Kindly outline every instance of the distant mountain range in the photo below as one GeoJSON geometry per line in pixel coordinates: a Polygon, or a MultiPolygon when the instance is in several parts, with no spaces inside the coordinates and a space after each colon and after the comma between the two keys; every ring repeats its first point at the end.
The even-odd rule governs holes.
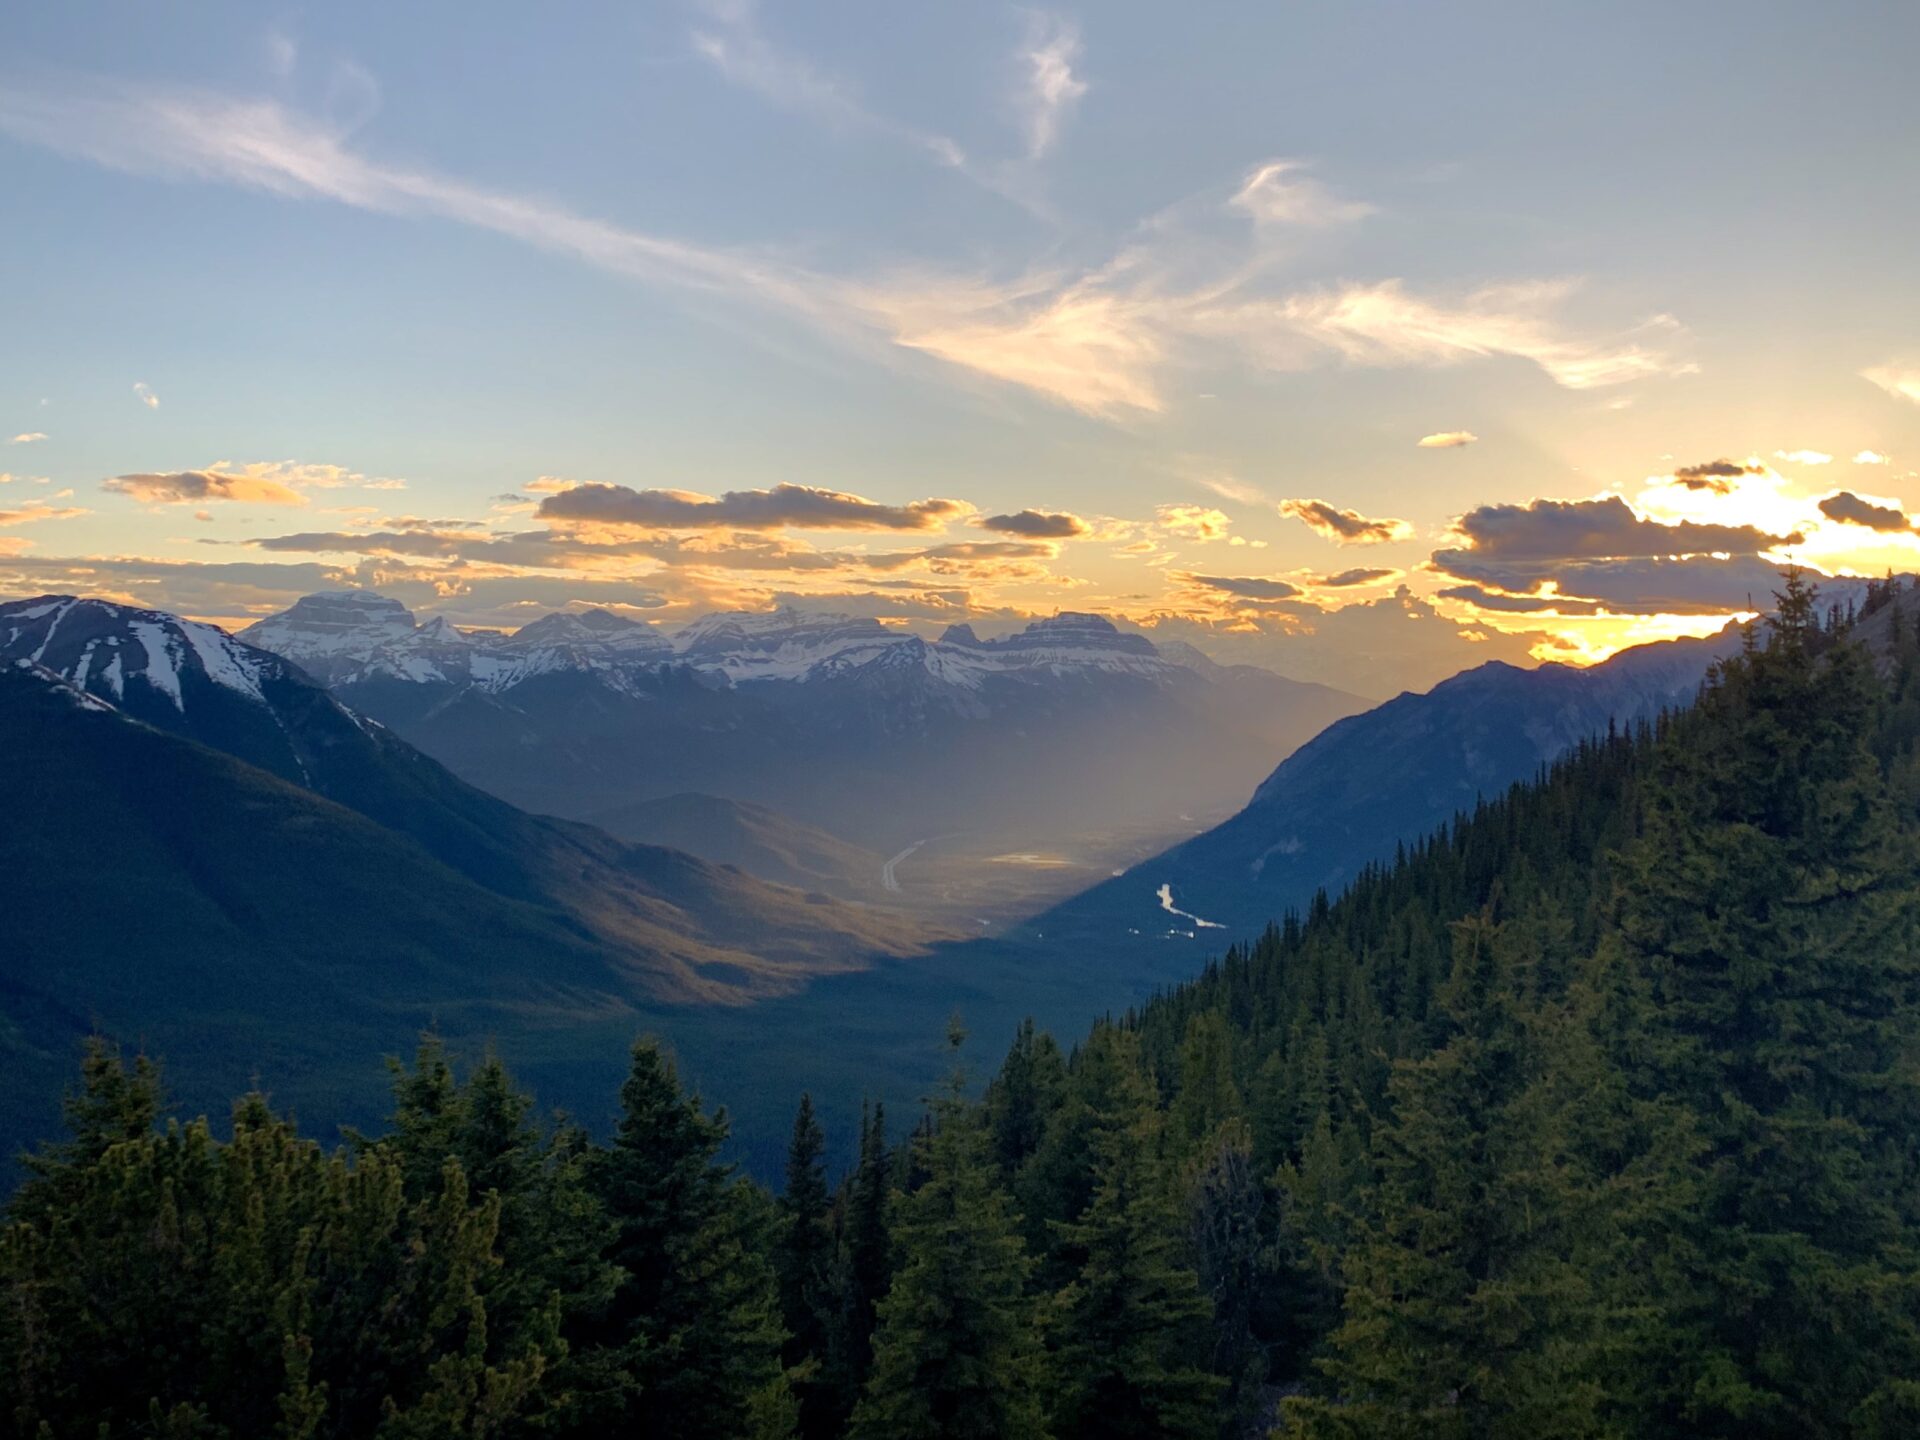
{"type": "MultiPolygon", "coordinates": [[[[0,607],[0,875],[7,876],[0,1000],[0,1055],[56,1078],[17,1093],[54,1096],[78,1038],[94,1027],[189,1062],[193,1094],[222,1094],[252,1064],[326,1088],[332,1064],[349,1075],[429,1022],[509,1041],[602,1020],[629,1034],[663,1004],[738,1004],[793,991],[816,976],[858,969],[882,955],[922,954],[932,932],[896,913],[771,884],[672,849],[626,843],[585,825],[531,816],[464,783],[379,725],[351,712],[290,664],[204,624],[96,600],[45,597],[0,607]]],[[[0,1141],[22,1138],[0,1114],[0,1141]]]]}
{"type": "Polygon", "coordinates": [[[984,642],[966,625],[929,640],[867,618],[780,611],[708,615],[672,633],[603,611],[546,615],[513,633],[462,632],[438,619],[421,625],[399,602],[362,591],[313,595],[243,631],[242,640],[295,662],[357,712],[376,718],[474,784],[530,809],[581,818],[693,791],[774,809],[801,823],[882,853],[937,833],[980,829],[1023,837],[1068,823],[1082,829],[1209,812],[1233,802],[1281,756],[1365,700],[1251,667],[1222,667],[1187,649],[1171,653],[1099,616],[1065,613],[984,642]]]}

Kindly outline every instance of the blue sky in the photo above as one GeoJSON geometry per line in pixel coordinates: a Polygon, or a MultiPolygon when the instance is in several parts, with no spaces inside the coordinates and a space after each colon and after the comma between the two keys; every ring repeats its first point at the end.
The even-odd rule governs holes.
{"type": "Polygon", "coordinates": [[[90,589],[238,621],[322,583],[376,584],[463,621],[507,624],[558,604],[616,603],[663,619],[790,598],[928,625],[1093,607],[1295,673],[1326,674],[1363,654],[1375,689],[1432,677],[1487,654],[1592,656],[1635,638],[1714,626],[1784,556],[1836,570],[1913,563],[1904,509],[1920,438],[1920,299],[1909,255],[1920,217],[1906,61],[1920,50],[1920,11],[1905,5],[917,6],[725,3],[635,6],[16,6],[0,18],[0,324],[0,474],[0,590],[90,589]],[[663,528],[648,492],[771,492],[784,484],[872,500],[824,528],[717,507],[663,528]],[[905,531],[880,511],[933,497],[960,506],[905,531]],[[631,490],[596,508],[556,498],[577,481],[631,490]],[[1709,553],[1686,522],[1746,530],[1709,553]],[[1900,514],[1863,525],[1838,492],[1900,514]],[[1727,459],[1712,485],[1676,472],[1727,459]]]}

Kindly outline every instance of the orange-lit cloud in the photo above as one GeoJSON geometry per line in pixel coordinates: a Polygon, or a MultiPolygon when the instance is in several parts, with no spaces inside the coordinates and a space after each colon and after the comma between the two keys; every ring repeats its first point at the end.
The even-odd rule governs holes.
{"type": "Polygon", "coordinates": [[[1277,508],[1281,515],[1299,520],[1320,535],[1339,544],[1369,545],[1406,539],[1412,535],[1414,529],[1407,521],[1396,519],[1370,519],[1353,510],[1339,508],[1324,500],[1298,498],[1283,500],[1277,508]]]}

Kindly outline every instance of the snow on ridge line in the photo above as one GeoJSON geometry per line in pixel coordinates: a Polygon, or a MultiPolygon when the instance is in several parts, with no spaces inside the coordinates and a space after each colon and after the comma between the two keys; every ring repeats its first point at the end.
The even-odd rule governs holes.
{"type": "Polygon", "coordinates": [[[180,621],[177,626],[198,657],[208,677],[218,683],[264,704],[265,698],[260,682],[261,663],[257,658],[244,654],[230,636],[216,627],[189,621],[180,621]]]}
{"type": "Polygon", "coordinates": [[[128,626],[145,651],[147,661],[144,673],[149,684],[166,694],[175,706],[184,713],[185,707],[177,665],[179,659],[170,642],[171,638],[163,626],[148,620],[128,620],[128,626]]]}

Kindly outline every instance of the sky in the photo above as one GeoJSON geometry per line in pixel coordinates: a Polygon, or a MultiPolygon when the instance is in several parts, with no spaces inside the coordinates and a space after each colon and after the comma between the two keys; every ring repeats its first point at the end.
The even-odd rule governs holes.
{"type": "Polygon", "coordinates": [[[1908,61],[1920,50],[1920,8],[1907,4],[1131,4],[1077,8],[728,0],[553,6],[73,3],[0,12],[0,595],[87,592],[240,626],[316,589],[368,586],[465,625],[514,626],[555,608],[601,606],[670,627],[712,609],[813,608],[992,633],[1059,610],[1090,610],[1217,655],[1385,695],[1488,659],[1592,661],[1641,640],[1711,631],[1760,602],[1788,561],[1831,574],[1917,568],[1909,501],[1920,506],[1920,200],[1908,61]]]}

